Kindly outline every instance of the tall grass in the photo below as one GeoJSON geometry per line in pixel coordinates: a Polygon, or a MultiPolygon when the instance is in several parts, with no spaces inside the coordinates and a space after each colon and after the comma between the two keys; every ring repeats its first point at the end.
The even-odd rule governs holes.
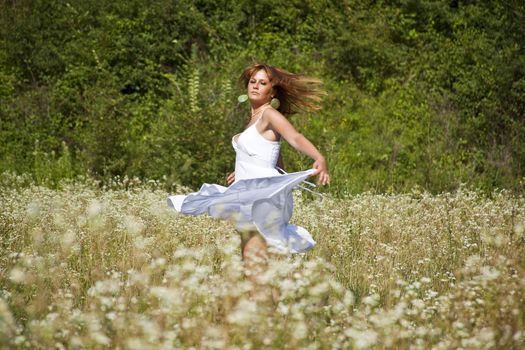
{"type": "Polygon", "coordinates": [[[12,349],[104,349],[248,349],[271,348],[342,349],[517,349],[524,346],[525,228],[525,199],[503,191],[488,197],[469,191],[432,195],[418,192],[394,195],[363,194],[345,199],[310,200],[297,195],[293,222],[307,227],[319,243],[310,253],[295,256],[272,255],[266,272],[262,277],[263,288],[279,290],[279,300],[252,300],[250,292],[254,287],[244,275],[240,252],[240,239],[230,223],[209,218],[180,216],[165,206],[166,193],[158,184],[122,179],[103,187],[88,180],[61,184],[57,191],[29,184],[27,179],[4,173],[0,185],[0,346],[12,349]]]}

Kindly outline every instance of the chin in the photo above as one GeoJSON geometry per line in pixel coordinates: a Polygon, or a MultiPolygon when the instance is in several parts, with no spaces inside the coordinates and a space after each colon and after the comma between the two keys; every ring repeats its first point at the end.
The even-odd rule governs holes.
{"type": "Polygon", "coordinates": [[[250,96],[250,100],[251,102],[260,103],[265,103],[266,100],[264,98],[260,98],[262,97],[258,95],[254,96],[252,95],[250,96]]]}

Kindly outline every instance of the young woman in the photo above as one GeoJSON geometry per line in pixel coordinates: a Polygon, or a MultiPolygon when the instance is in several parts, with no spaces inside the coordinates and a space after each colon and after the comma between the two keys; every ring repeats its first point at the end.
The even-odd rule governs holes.
{"type": "Polygon", "coordinates": [[[250,279],[255,282],[259,273],[263,270],[269,246],[281,251],[294,253],[303,252],[312,248],[316,244],[306,229],[288,223],[292,215],[293,207],[291,191],[310,176],[318,176],[318,183],[325,184],[331,182],[325,158],[311,142],[294,128],[287,117],[300,110],[316,110],[322,93],[317,87],[321,81],[301,75],[291,73],[279,68],[263,64],[255,64],[246,68],[240,78],[251,106],[251,116],[244,131],[231,139],[236,153],[235,171],[227,177],[228,187],[204,184],[200,190],[187,196],[170,196],[167,203],[181,213],[196,215],[206,213],[215,217],[234,220],[241,235],[241,244],[242,256],[250,279]],[[277,165],[282,165],[280,154],[280,143],[284,138],[292,147],[314,159],[312,169],[295,173],[283,174],[277,170],[277,165]]]}

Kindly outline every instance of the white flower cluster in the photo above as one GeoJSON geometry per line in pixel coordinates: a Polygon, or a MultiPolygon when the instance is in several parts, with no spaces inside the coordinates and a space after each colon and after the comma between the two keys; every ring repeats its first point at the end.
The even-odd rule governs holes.
{"type": "Polygon", "coordinates": [[[300,349],[488,349],[521,348],[525,347],[524,302],[525,278],[525,198],[503,191],[486,196],[465,190],[437,195],[419,192],[390,195],[363,194],[343,199],[314,200],[296,195],[296,209],[292,219],[312,232],[318,244],[310,253],[289,256],[271,254],[257,285],[248,280],[240,255],[240,238],[230,223],[205,217],[179,216],[164,205],[166,194],[157,183],[144,183],[136,179],[117,179],[103,189],[93,182],[68,183],[56,190],[31,185],[29,180],[7,174],[0,181],[2,208],[0,215],[0,348],[118,349],[300,349]]]}

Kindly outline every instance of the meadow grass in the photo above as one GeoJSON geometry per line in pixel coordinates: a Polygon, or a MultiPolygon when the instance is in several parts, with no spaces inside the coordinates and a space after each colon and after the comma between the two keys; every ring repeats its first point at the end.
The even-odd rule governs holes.
{"type": "Polygon", "coordinates": [[[166,206],[167,192],[157,184],[125,179],[101,186],[89,180],[65,183],[57,190],[32,185],[26,178],[4,173],[0,183],[0,347],[12,349],[337,349],[516,349],[524,347],[525,229],[525,199],[505,191],[495,192],[489,196],[466,190],[434,195],[417,191],[407,194],[380,195],[367,193],[342,199],[313,200],[296,193],[293,222],[307,228],[319,243],[311,252],[291,256],[272,254],[259,288],[279,290],[279,300],[255,300],[250,297],[253,286],[244,274],[240,253],[240,238],[230,223],[209,218],[178,215],[166,206]]]}

